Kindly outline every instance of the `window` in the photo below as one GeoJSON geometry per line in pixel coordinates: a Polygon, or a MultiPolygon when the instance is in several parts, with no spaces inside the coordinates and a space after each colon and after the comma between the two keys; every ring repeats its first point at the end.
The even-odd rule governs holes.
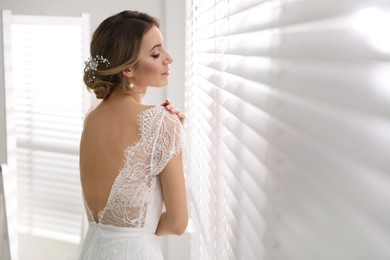
{"type": "Polygon", "coordinates": [[[18,207],[19,227],[20,232],[26,232],[34,235],[76,243],[80,242],[83,209],[78,169],[78,149],[84,114],[87,106],[82,78],[83,62],[89,35],[89,18],[87,14],[77,17],[22,16],[8,14],[11,21],[10,35],[4,35],[10,37],[11,47],[10,61],[12,66],[5,69],[12,69],[12,85],[17,148],[18,207]]]}
{"type": "Polygon", "coordinates": [[[291,1],[287,0],[262,1],[258,0],[235,1],[231,0],[188,0],[186,85],[186,103],[189,154],[187,164],[192,227],[191,259],[300,259],[386,259],[390,257],[390,236],[388,230],[390,191],[390,166],[388,158],[390,151],[390,99],[389,90],[390,52],[388,46],[388,26],[390,7],[386,1],[312,0],[291,1]]]}

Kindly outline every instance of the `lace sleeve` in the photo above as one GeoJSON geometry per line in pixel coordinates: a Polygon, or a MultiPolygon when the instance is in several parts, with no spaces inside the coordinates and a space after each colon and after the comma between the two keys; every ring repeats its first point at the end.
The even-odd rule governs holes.
{"type": "Polygon", "coordinates": [[[183,140],[183,131],[182,126],[179,120],[176,115],[173,115],[164,109],[161,116],[161,120],[157,126],[155,130],[155,137],[152,151],[151,164],[152,168],[151,169],[153,175],[159,175],[165,167],[169,160],[173,158],[179,154],[182,150],[183,140]]]}

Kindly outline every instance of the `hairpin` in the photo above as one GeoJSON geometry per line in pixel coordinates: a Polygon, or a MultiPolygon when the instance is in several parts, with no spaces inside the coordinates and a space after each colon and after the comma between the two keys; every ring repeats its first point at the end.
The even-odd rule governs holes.
{"type": "Polygon", "coordinates": [[[88,72],[88,83],[92,83],[95,79],[95,72],[96,72],[99,65],[100,64],[105,64],[107,68],[108,67],[110,63],[107,59],[102,56],[97,55],[93,58],[91,57],[86,61],[85,62],[85,67],[84,72],[88,72]]]}

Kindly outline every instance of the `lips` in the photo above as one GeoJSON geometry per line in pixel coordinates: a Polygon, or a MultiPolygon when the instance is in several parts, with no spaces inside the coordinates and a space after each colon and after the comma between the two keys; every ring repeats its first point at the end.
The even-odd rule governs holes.
{"type": "Polygon", "coordinates": [[[163,73],[161,74],[167,76],[169,75],[169,71],[167,71],[163,73]]]}

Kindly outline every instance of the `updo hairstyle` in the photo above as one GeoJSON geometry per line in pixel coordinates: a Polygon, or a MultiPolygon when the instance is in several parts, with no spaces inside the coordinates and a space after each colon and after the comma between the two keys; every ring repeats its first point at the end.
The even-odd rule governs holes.
{"type": "Polygon", "coordinates": [[[90,47],[90,51],[91,57],[102,56],[109,61],[108,67],[106,64],[99,64],[93,74],[94,78],[91,81],[91,71],[85,69],[83,79],[88,89],[93,91],[98,99],[104,99],[108,97],[116,87],[124,87],[130,83],[123,79],[122,71],[128,68],[136,65],[142,39],[143,35],[153,26],[159,27],[159,21],[155,18],[145,13],[134,11],[123,11],[104,20],[97,28],[93,35],[90,47]]]}

